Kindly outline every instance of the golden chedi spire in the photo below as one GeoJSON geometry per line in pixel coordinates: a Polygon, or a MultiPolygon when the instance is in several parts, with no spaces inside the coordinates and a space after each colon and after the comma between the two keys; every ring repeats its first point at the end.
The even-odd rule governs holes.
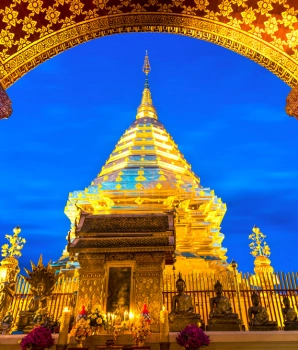
{"type": "Polygon", "coordinates": [[[186,270],[186,264],[189,271],[210,271],[226,269],[226,248],[222,247],[224,236],[221,232],[221,223],[226,211],[226,205],[215,195],[214,191],[207,187],[202,187],[199,177],[192,171],[191,166],[186,160],[172,137],[157,117],[156,111],[153,105],[148,80],[150,65],[147,52],[146,54],[143,69],[146,76],[141,104],[138,109],[136,118],[120,138],[112,152],[96,177],[86,189],[70,193],[65,210],[71,222],[72,230],[69,236],[69,242],[75,237],[76,228],[79,223],[82,213],[90,218],[94,215],[112,215],[127,216],[140,214],[161,215],[159,213],[172,212],[174,207],[176,215],[175,224],[177,257],[176,268],[186,270]]]}
{"type": "Polygon", "coordinates": [[[145,118],[145,117],[157,119],[157,114],[156,110],[153,105],[152,100],[151,94],[149,86],[148,76],[151,70],[150,64],[149,61],[148,53],[146,50],[146,53],[143,68],[143,72],[144,72],[146,76],[145,80],[145,84],[142,96],[142,98],[140,106],[138,107],[136,119],[145,118]]]}

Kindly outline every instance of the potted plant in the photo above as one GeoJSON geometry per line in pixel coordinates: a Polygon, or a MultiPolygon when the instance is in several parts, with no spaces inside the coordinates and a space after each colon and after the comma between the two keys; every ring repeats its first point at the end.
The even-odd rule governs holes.
{"type": "Polygon", "coordinates": [[[210,344],[210,340],[209,336],[205,334],[205,333],[202,329],[195,325],[189,324],[191,325],[186,326],[178,335],[176,339],[176,341],[180,346],[184,346],[186,350],[192,350],[199,349],[210,344]]]}
{"type": "Polygon", "coordinates": [[[74,336],[76,340],[78,343],[78,348],[83,348],[83,343],[82,343],[86,338],[92,334],[92,330],[90,325],[90,321],[86,319],[82,318],[80,320],[76,322],[76,323],[73,327],[70,333],[70,336],[74,336]]]}
{"type": "Polygon", "coordinates": [[[49,348],[51,348],[54,344],[54,338],[52,337],[51,330],[48,329],[44,327],[36,327],[29,333],[23,338],[20,344],[22,350],[43,350],[49,348]]]}

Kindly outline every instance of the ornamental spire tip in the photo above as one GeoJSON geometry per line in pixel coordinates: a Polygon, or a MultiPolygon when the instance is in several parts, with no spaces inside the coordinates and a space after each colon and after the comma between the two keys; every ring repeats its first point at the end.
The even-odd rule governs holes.
{"type": "Polygon", "coordinates": [[[145,117],[157,119],[157,114],[152,102],[151,93],[149,88],[149,84],[148,75],[150,73],[151,69],[149,61],[148,52],[146,49],[146,53],[143,66],[143,69],[142,69],[146,76],[145,80],[145,84],[143,92],[142,99],[141,103],[138,109],[136,119],[143,118],[145,117]]]}
{"type": "Polygon", "coordinates": [[[149,73],[150,73],[151,69],[149,61],[148,52],[146,49],[146,53],[143,66],[143,71],[146,75],[147,77],[149,73]]]}

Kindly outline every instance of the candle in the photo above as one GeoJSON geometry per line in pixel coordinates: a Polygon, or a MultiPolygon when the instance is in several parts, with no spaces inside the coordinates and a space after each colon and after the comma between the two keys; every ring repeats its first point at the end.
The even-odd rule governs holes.
{"type": "Polygon", "coordinates": [[[68,344],[68,333],[69,329],[70,317],[71,312],[66,306],[63,310],[61,320],[59,331],[58,344],[64,344],[62,345],[68,344]]]}
{"type": "Polygon", "coordinates": [[[168,342],[169,340],[169,326],[168,311],[166,310],[164,305],[162,311],[160,311],[160,342],[168,342]]]}
{"type": "Polygon", "coordinates": [[[130,331],[134,323],[133,321],[134,315],[132,312],[129,312],[129,329],[130,331]]]}

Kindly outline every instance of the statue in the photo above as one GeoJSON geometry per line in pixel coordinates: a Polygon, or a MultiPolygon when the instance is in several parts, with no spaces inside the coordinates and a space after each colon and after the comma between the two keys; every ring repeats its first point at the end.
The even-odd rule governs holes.
{"type": "Polygon", "coordinates": [[[241,324],[241,320],[238,318],[238,314],[232,312],[232,309],[230,301],[226,296],[222,295],[222,285],[218,280],[214,286],[214,290],[217,296],[210,298],[210,312],[208,322],[207,331],[240,331],[241,324]]]}
{"type": "Polygon", "coordinates": [[[19,270],[18,267],[9,272],[8,279],[0,284],[0,315],[5,315],[7,311],[10,307],[14,296],[16,287],[16,283],[15,279],[19,270]]]}
{"type": "Polygon", "coordinates": [[[2,335],[8,334],[11,328],[13,322],[13,318],[10,309],[4,317],[1,323],[2,333],[2,335]]]}
{"type": "Polygon", "coordinates": [[[181,278],[181,274],[179,273],[178,279],[176,282],[176,287],[178,294],[172,298],[172,309],[169,314],[170,330],[171,332],[180,331],[186,326],[190,324],[196,324],[194,325],[202,324],[201,316],[195,313],[191,297],[184,293],[185,285],[185,281],[181,278]]]}
{"type": "Polygon", "coordinates": [[[36,287],[32,286],[31,290],[33,293],[33,297],[30,299],[28,308],[27,312],[28,311],[36,313],[39,312],[43,314],[47,314],[47,304],[46,285],[45,283],[42,279],[42,281],[38,283],[36,287]]]}
{"type": "Polygon", "coordinates": [[[285,307],[282,310],[284,318],[284,325],[285,325],[284,329],[285,331],[294,330],[298,330],[298,324],[297,313],[291,306],[290,299],[286,295],[283,299],[283,303],[285,307]]]}
{"type": "Polygon", "coordinates": [[[48,300],[51,295],[56,283],[58,276],[52,268],[49,262],[46,268],[42,262],[42,257],[41,255],[36,267],[31,261],[32,272],[25,270],[29,277],[24,277],[26,281],[30,284],[33,295],[29,302],[28,309],[25,311],[20,311],[17,318],[16,326],[18,331],[22,331],[23,329],[24,333],[30,332],[33,328],[34,324],[43,324],[47,321],[48,307],[48,300]]]}
{"type": "Polygon", "coordinates": [[[13,235],[5,235],[5,237],[9,243],[2,245],[1,249],[1,253],[4,258],[0,263],[0,275],[4,277],[4,281],[0,279],[0,319],[6,314],[12,303],[12,300],[14,296],[16,287],[16,277],[19,272],[18,261],[17,259],[22,255],[21,250],[26,242],[25,238],[19,237],[21,230],[18,226],[13,229],[13,235]]]}
{"type": "Polygon", "coordinates": [[[273,321],[269,321],[269,317],[267,312],[265,308],[260,305],[259,306],[260,302],[259,295],[255,292],[254,291],[251,297],[251,298],[253,306],[252,306],[248,309],[249,325],[249,330],[252,331],[265,331],[278,330],[278,327],[277,322],[273,321]]]}

